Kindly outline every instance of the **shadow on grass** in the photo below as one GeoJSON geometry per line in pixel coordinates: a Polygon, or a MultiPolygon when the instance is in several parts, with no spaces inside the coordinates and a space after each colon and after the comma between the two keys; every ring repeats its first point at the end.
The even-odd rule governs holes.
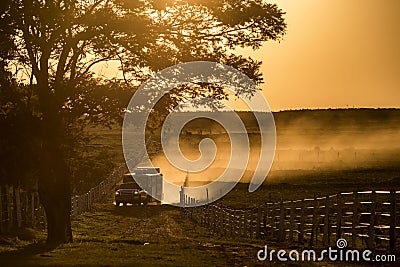
{"type": "Polygon", "coordinates": [[[6,266],[8,265],[3,265],[4,264],[8,262],[16,262],[14,261],[21,262],[21,263],[28,259],[37,255],[39,255],[45,257],[49,255],[44,254],[53,250],[57,247],[57,245],[51,244],[49,244],[44,241],[42,242],[29,244],[16,250],[9,251],[5,251],[0,253],[0,261],[2,265],[2,266],[6,266]]]}

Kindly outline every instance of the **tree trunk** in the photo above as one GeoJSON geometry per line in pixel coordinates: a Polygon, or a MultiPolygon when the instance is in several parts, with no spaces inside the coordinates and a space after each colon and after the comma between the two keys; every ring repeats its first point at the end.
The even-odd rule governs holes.
{"type": "Polygon", "coordinates": [[[39,194],[41,202],[44,208],[46,214],[47,224],[47,242],[53,244],[58,244],[72,242],[72,234],[70,218],[71,204],[69,191],[70,191],[68,187],[62,185],[62,183],[57,181],[52,183],[42,181],[39,185],[39,194]]]}
{"type": "Polygon", "coordinates": [[[72,234],[70,218],[71,204],[71,194],[68,168],[64,161],[64,158],[56,151],[59,150],[50,147],[55,144],[51,144],[49,145],[44,145],[43,156],[42,160],[43,166],[39,183],[39,194],[40,200],[45,210],[47,222],[47,243],[57,244],[71,242],[72,242],[72,234]]]}
{"type": "Polygon", "coordinates": [[[41,163],[41,171],[38,185],[39,187],[39,194],[40,200],[45,210],[47,222],[47,243],[57,244],[73,242],[70,217],[71,207],[71,196],[70,173],[67,163],[63,147],[66,138],[60,118],[55,113],[43,117],[43,123],[41,163]]]}
{"type": "Polygon", "coordinates": [[[71,207],[71,196],[70,173],[69,167],[66,161],[66,148],[68,140],[68,132],[62,118],[62,102],[56,92],[61,91],[51,87],[49,81],[49,70],[48,68],[51,49],[51,46],[44,46],[40,61],[40,65],[35,74],[37,81],[37,86],[39,99],[40,109],[42,113],[42,122],[40,134],[42,138],[41,143],[40,174],[38,183],[39,195],[40,200],[45,210],[47,223],[47,243],[58,244],[72,242],[72,234],[70,217],[71,207]]]}

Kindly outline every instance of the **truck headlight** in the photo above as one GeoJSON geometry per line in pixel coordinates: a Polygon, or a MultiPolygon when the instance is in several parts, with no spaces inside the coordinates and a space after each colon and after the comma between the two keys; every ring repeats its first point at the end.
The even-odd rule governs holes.
{"type": "Polygon", "coordinates": [[[121,193],[117,191],[116,190],[115,195],[119,195],[121,193]]]}

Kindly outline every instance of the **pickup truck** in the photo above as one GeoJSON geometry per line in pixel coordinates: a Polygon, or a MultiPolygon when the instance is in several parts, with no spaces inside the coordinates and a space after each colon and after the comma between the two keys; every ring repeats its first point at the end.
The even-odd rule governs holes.
{"type": "Polygon", "coordinates": [[[143,188],[148,195],[148,202],[151,202],[153,204],[161,204],[161,200],[163,196],[163,175],[160,171],[160,167],[136,167],[133,172],[123,174],[122,179],[123,183],[135,183],[138,189],[143,188]]]}
{"type": "Polygon", "coordinates": [[[138,183],[133,182],[129,182],[127,183],[123,183],[118,187],[116,188],[115,197],[116,207],[120,206],[120,204],[126,205],[127,203],[134,204],[142,204],[147,205],[149,198],[147,193],[136,184],[138,183]]]}

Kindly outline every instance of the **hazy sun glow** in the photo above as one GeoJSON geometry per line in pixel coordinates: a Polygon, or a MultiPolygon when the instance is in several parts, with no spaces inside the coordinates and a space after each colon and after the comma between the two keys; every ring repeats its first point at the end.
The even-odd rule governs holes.
{"type": "MultiPolygon", "coordinates": [[[[255,59],[263,61],[262,70],[265,82],[261,87],[270,105],[272,110],[299,109],[305,108],[388,107],[400,107],[400,49],[400,18],[398,14],[400,10],[400,0],[383,0],[378,2],[367,0],[271,0],[267,2],[275,3],[286,12],[286,21],[288,25],[287,34],[281,42],[268,42],[261,49],[254,51],[250,49],[239,49],[236,53],[242,53],[255,59]]],[[[116,70],[117,62],[97,67],[103,75],[121,76],[116,70]]],[[[228,103],[234,108],[246,109],[245,104],[233,100],[228,103]]]]}
{"type": "Polygon", "coordinates": [[[288,27],[287,34],[281,43],[268,43],[261,49],[255,52],[246,51],[248,55],[263,61],[262,71],[266,82],[261,86],[273,110],[308,108],[349,107],[400,107],[400,49],[400,15],[400,1],[394,0],[371,1],[367,0],[298,0],[294,1],[286,0],[276,0],[267,2],[273,2],[287,12],[286,17],[288,27]]]}

